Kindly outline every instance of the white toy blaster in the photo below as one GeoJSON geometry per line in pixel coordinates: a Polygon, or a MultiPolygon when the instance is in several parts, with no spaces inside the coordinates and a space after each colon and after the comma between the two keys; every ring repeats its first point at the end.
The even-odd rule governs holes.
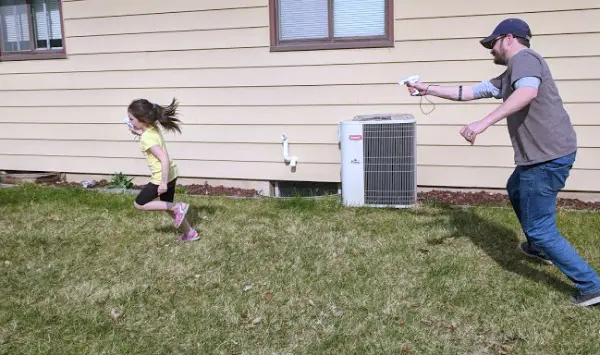
{"type": "MultiPolygon", "coordinates": [[[[415,83],[420,81],[420,76],[418,75],[415,75],[408,77],[399,81],[398,83],[401,85],[405,85],[408,83],[414,84],[415,83]]],[[[410,92],[412,96],[418,95],[418,91],[415,90],[410,92]]]]}
{"type": "Polygon", "coordinates": [[[127,125],[132,131],[134,128],[134,127],[129,118],[127,117],[126,116],[123,120],[124,123],[127,124],[127,125]]]}

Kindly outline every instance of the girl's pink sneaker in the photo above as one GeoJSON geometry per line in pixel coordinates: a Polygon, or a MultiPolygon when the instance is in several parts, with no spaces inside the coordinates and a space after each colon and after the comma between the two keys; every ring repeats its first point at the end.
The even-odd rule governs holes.
{"type": "Polygon", "coordinates": [[[181,235],[178,239],[180,241],[194,241],[199,239],[199,236],[196,230],[194,229],[192,229],[189,234],[186,235],[185,233],[181,235]]]}
{"type": "Polygon", "coordinates": [[[189,209],[189,204],[183,203],[184,202],[179,202],[174,212],[175,215],[174,224],[176,228],[179,228],[185,217],[189,209]]]}

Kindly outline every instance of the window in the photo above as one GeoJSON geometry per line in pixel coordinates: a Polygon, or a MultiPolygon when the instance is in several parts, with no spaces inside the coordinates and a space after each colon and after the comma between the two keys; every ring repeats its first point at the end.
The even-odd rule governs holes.
{"type": "Polygon", "coordinates": [[[66,58],[63,36],[63,27],[60,0],[0,0],[0,60],[19,60],[61,58],[66,58]]]}
{"type": "Polygon", "coordinates": [[[340,184],[336,182],[325,182],[303,181],[276,181],[271,183],[275,190],[275,197],[311,197],[332,195],[339,193],[340,184]]]}
{"type": "Polygon", "coordinates": [[[393,47],[393,0],[270,0],[271,51],[355,48],[384,47],[393,47]]]}

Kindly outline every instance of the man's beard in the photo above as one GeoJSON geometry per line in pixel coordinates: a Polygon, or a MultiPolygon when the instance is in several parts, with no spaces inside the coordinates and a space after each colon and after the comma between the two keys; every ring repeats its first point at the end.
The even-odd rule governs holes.
{"type": "Polygon", "coordinates": [[[498,65],[507,65],[507,62],[504,55],[501,53],[495,52],[493,53],[494,57],[494,63],[498,65]]]}

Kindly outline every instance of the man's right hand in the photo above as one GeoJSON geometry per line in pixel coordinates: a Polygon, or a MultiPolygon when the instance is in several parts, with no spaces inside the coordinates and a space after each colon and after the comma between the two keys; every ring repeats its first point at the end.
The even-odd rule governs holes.
{"type": "Polygon", "coordinates": [[[417,93],[413,95],[417,96],[423,96],[427,94],[427,89],[429,85],[421,82],[418,82],[414,83],[405,83],[408,88],[409,94],[411,94],[411,96],[416,89],[417,93]]]}

